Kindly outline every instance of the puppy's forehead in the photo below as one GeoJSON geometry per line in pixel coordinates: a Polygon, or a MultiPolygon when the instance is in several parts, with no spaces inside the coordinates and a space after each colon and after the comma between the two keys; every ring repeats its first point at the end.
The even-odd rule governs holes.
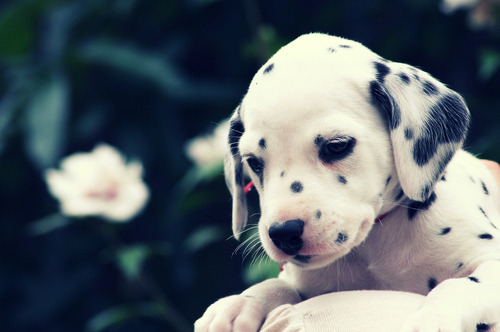
{"type": "Polygon", "coordinates": [[[335,108],[339,109],[360,108],[356,104],[363,100],[369,101],[369,83],[375,76],[376,71],[373,62],[379,57],[359,43],[337,37],[314,34],[310,34],[299,38],[281,49],[257,72],[252,81],[243,102],[242,116],[245,123],[258,119],[284,119],[292,117],[311,117],[335,108]]]}

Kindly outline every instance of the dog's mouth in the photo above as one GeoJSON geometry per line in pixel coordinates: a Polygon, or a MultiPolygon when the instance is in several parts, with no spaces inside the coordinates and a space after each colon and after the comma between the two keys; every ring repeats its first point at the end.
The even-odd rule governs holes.
{"type": "Polygon", "coordinates": [[[298,254],[292,257],[293,259],[294,260],[300,263],[305,264],[309,263],[313,257],[316,255],[302,255],[298,254]]]}

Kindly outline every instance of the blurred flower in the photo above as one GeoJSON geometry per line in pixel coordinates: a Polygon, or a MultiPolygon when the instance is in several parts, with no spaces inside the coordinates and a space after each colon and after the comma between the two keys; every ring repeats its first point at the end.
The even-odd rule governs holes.
{"type": "Polygon", "coordinates": [[[61,170],[50,169],[46,171],[45,178],[51,194],[59,200],[62,213],[69,216],[101,216],[111,221],[123,222],[132,218],[143,208],[149,197],[148,189],[142,180],[142,165],[138,162],[125,163],[123,156],[113,147],[104,144],[96,147],[90,153],[76,153],[63,159],[61,163],[61,170]]]}
{"type": "Polygon", "coordinates": [[[229,130],[229,121],[224,121],[216,127],[212,133],[198,136],[187,142],[185,150],[187,155],[196,165],[201,167],[213,165],[219,163],[223,163],[224,158],[227,148],[227,137],[229,130]]]}
{"type": "Polygon", "coordinates": [[[500,0],[443,0],[441,8],[444,13],[449,14],[461,8],[466,9],[470,11],[469,18],[470,24],[472,28],[494,27],[498,22],[498,15],[496,16],[500,7],[500,0]]]}

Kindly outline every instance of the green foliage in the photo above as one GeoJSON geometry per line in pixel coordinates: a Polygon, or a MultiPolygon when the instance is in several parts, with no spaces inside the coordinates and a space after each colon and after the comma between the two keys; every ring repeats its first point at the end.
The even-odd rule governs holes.
{"type": "Polygon", "coordinates": [[[480,54],[480,65],[478,74],[480,78],[484,81],[486,81],[494,77],[500,68],[500,51],[493,49],[484,49],[480,54]]]}
{"type": "MultiPolygon", "coordinates": [[[[500,102],[498,95],[500,84],[500,25],[471,29],[466,9],[449,15],[442,14],[436,1],[320,1],[280,0],[271,1],[197,0],[11,0],[0,5],[0,199],[2,203],[0,229],[0,291],[2,298],[2,330],[14,331],[190,331],[192,322],[217,298],[239,292],[248,285],[278,275],[279,265],[264,257],[252,237],[241,251],[231,236],[231,200],[224,181],[222,161],[205,166],[193,165],[185,155],[184,143],[227,117],[240,101],[253,74],[271,54],[300,34],[321,31],[359,40],[386,58],[422,67],[465,96],[474,116],[467,148],[485,158],[500,159],[500,102]],[[92,150],[101,141],[115,146],[128,157],[142,162],[151,196],[149,203],[140,215],[127,223],[115,224],[93,217],[71,218],[60,214],[58,204],[49,194],[43,176],[45,169],[59,165],[61,158],[76,152],[92,150]]],[[[258,214],[258,203],[250,198],[250,209],[258,214]]],[[[498,12],[492,11],[493,19],[500,20],[498,12]]]]}
{"type": "Polygon", "coordinates": [[[117,325],[122,325],[135,318],[140,317],[148,317],[160,319],[163,319],[164,315],[163,307],[158,303],[151,302],[149,303],[137,303],[120,305],[106,310],[93,317],[88,323],[85,331],[90,332],[96,332],[105,331],[117,325]]]}
{"type": "Polygon", "coordinates": [[[244,269],[243,279],[248,286],[250,286],[262,281],[270,278],[274,278],[278,276],[280,269],[280,264],[272,261],[268,258],[264,258],[251,263],[244,269]]]}
{"type": "Polygon", "coordinates": [[[56,164],[61,157],[66,139],[65,131],[67,127],[68,109],[68,85],[63,76],[57,74],[48,79],[34,94],[26,106],[24,123],[25,125],[25,148],[28,155],[34,163],[41,171],[56,164]]]}

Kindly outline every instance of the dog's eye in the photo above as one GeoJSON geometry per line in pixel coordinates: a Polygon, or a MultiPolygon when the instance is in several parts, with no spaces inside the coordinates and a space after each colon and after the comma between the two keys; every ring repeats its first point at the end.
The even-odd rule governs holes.
{"type": "Polygon", "coordinates": [[[328,141],[324,141],[321,145],[319,149],[319,157],[323,162],[330,163],[337,161],[346,157],[352,152],[356,142],[355,138],[349,137],[337,137],[328,141]]]}
{"type": "Polygon", "coordinates": [[[252,171],[258,175],[263,173],[264,167],[264,162],[262,159],[255,157],[250,157],[246,160],[248,164],[248,165],[252,170],[252,171]]]}

